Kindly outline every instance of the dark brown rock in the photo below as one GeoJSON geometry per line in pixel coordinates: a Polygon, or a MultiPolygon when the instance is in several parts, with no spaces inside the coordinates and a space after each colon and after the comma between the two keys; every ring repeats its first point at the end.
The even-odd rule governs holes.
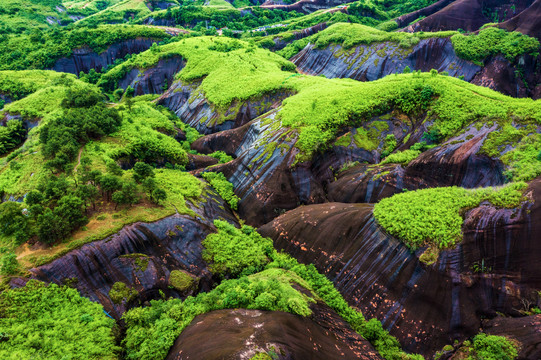
{"type": "Polygon", "coordinates": [[[109,65],[113,64],[116,59],[122,59],[128,54],[134,54],[142,52],[150,48],[152,44],[160,41],[161,39],[138,38],[122,41],[112,45],[103,52],[99,54],[88,48],[73,49],[73,53],[70,57],[58,59],[52,69],[59,72],[63,72],[72,73],[78,75],[81,71],[87,73],[90,69],[94,69],[100,71],[109,65]]]}
{"type": "Polygon", "coordinates": [[[161,298],[160,291],[167,296],[184,297],[198,291],[208,291],[214,283],[212,276],[202,258],[202,240],[210,233],[214,231],[213,219],[222,218],[233,223],[237,221],[233,215],[226,210],[222,200],[211,196],[202,201],[200,208],[192,207],[199,215],[197,219],[184,215],[174,215],[152,223],[136,223],[125,227],[117,233],[103,240],[84,245],[49,263],[30,270],[33,279],[60,284],[70,283],[78,289],[82,295],[101,303],[112,316],[119,319],[123,312],[148,300],[161,298]],[[184,270],[199,280],[198,287],[181,293],[168,285],[169,274],[172,270],[184,270]],[[122,282],[137,291],[137,298],[127,303],[114,304],[108,294],[115,282],[122,282]]]}
{"type": "Polygon", "coordinates": [[[197,316],[176,340],[166,359],[171,360],[182,360],[247,359],[261,351],[272,351],[277,355],[277,359],[366,359],[382,359],[369,343],[351,329],[335,312],[325,305],[319,304],[313,307],[314,313],[308,319],[288,313],[238,309],[234,310],[219,310],[197,316]]]}
{"type": "MultiPolygon", "coordinates": [[[[359,308],[365,316],[378,318],[389,331],[400,340],[406,350],[430,356],[446,344],[475,335],[479,330],[482,316],[494,317],[497,311],[517,315],[524,295],[539,287],[539,247],[534,247],[538,225],[541,214],[539,205],[527,203],[515,210],[500,210],[485,205],[466,213],[463,242],[454,249],[443,251],[435,265],[427,266],[417,259],[423,250],[413,253],[399,241],[383,232],[372,217],[372,204],[356,204],[328,203],[301,207],[284,214],[259,229],[260,233],[273,239],[276,247],[287,252],[306,264],[312,263],[330,278],[349,303],[359,308]]],[[[541,196],[538,180],[532,187],[531,198],[541,196]]]]}
{"type": "Polygon", "coordinates": [[[535,315],[531,316],[517,318],[503,317],[498,317],[494,319],[485,321],[483,323],[483,328],[484,332],[494,335],[505,336],[511,339],[518,341],[520,345],[518,360],[535,359],[541,359],[541,315],[535,315]]]}

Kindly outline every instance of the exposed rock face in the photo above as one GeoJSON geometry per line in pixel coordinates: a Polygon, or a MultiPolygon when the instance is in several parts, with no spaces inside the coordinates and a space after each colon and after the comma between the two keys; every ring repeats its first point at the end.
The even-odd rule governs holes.
{"type": "Polygon", "coordinates": [[[238,309],[239,310],[219,310],[197,316],[178,338],[167,356],[167,360],[183,360],[194,359],[203,360],[226,359],[247,359],[262,351],[273,351],[279,359],[355,359],[368,360],[381,358],[368,342],[350,328],[335,312],[325,305],[318,303],[313,309],[314,313],[308,319],[288,313],[238,309]],[[202,338],[207,340],[202,343],[202,338]]]}
{"type": "Polygon", "coordinates": [[[521,346],[518,359],[541,359],[541,315],[532,316],[517,318],[512,318],[498,317],[494,319],[483,322],[483,328],[485,332],[495,335],[505,336],[518,341],[521,346]]]}
{"type": "Polygon", "coordinates": [[[88,48],[73,49],[73,53],[70,57],[59,59],[52,68],[54,71],[72,73],[78,75],[81,71],[87,73],[90,69],[94,69],[98,71],[107,66],[112,64],[117,59],[122,59],[128,54],[134,54],[145,51],[150,48],[152,44],[160,41],[159,39],[137,38],[123,41],[112,45],[106,50],[99,54],[88,48]]]}
{"type": "Polygon", "coordinates": [[[200,211],[201,218],[196,219],[183,215],[174,215],[153,223],[137,223],[125,227],[116,234],[103,240],[93,242],[71,252],[48,264],[30,270],[32,277],[43,281],[63,284],[75,278],[73,285],[85,296],[94,301],[99,301],[113,317],[120,318],[123,312],[131,307],[152,299],[161,298],[160,290],[167,296],[185,296],[201,290],[208,291],[214,282],[201,255],[202,249],[201,241],[214,230],[212,220],[220,217],[236,224],[235,216],[219,207],[224,205],[222,201],[210,196],[200,211]],[[200,280],[196,287],[185,291],[179,291],[169,286],[169,275],[172,270],[184,270],[200,280]],[[127,303],[115,304],[108,294],[112,287],[117,282],[124,283],[138,292],[137,298],[127,303]]]}
{"type": "Polygon", "coordinates": [[[183,122],[193,127],[203,134],[210,134],[239,127],[274,108],[278,107],[283,99],[292,94],[289,92],[284,92],[266,94],[259,98],[240,102],[234,102],[229,108],[224,110],[218,109],[207,100],[202,93],[197,90],[200,83],[194,83],[185,85],[180,82],[176,82],[159,98],[158,103],[167,107],[176,113],[183,122]]]}
{"type": "MultiPolygon", "coordinates": [[[[274,9],[278,9],[286,11],[296,11],[301,13],[308,14],[316,11],[322,9],[328,9],[339,5],[348,3],[354,0],[301,0],[292,4],[286,5],[276,5],[272,3],[265,2],[260,8],[274,9]]],[[[343,9],[337,9],[331,11],[343,11],[343,9]]]]}
{"type": "Polygon", "coordinates": [[[186,64],[182,58],[176,57],[166,58],[161,60],[154,66],[145,70],[141,70],[134,68],[119,81],[119,87],[125,89],[130,85],[135,91],[135,95],[154,94],[162,94],[173,82],[174,77],[186,64]]]}
{"type": "Polygon", "coordinates": [[[451,3],[456,0],[440,0],[429,6],[407,14],[401,16],[395,19],[396,22],[399,28],[401,28],[409,24],[414,21],[420,17],[425,17],[429,16],[438,11],[442,9],[451,3]]]}
{"type": "MultiPolygon", "coordinates": [[[[422,250],[412,253],[399,241],[383,232],[372,217],[372,205],[329,203],[301,207],[284,214],[259,229],[260,233],[273,239],[277,248],[285,250],[303,263],[312,263],[330,278],[351,305],[359,307],[366,317],[377,317],[390,332],[400,340],[405,349],[430,355],[455,339],[463,339],[477,333],[481,323],[481,316],[495,316],[497,311],[515,315],[521,304],[520,297],[539,287],[539,252],[532,244],[541,224],[533,219],[541,217],[541,206],[526,202],[521,208],[512,210],[498,210],[490,206],[483,206],[468,212],[464,226],[464,239],[455,249],[443,251],[437,263],[429,267],[417,260],[422,250]],[[475,272],[480,263],[485,266],[481,272],[475,272]]],[[[541,180],[532,187],[533,197],[541,195],[541,180]]]]}
{"type": "Polygon", "coordinates": [[[361,45],[349,51],[344,51],[341,46],[333,46],[321,50],[310,44],[291,59],[303,73],[314,75],[323,75],[328,78],[350,78],[363,81],[372,81],[394,73],[402,73],[406,66],[413,70],[429,71],[433,69],[449,72],[449,75],[457,77],[463,75],[466,81],[470,81],[481,68],[470,62],[457,57],[451,42],[448,38],[432,38],[422,40],[411,49],[400,48],[398,44],[388,42],[369,45],[361,45]]]}
{"type": "MultiPolygon", "coordinates": [[[[462,29],[466,31],[476,31],[484,24],[492,22],[499,22],[510,19],[514,16],[530,6],[534,0],[521,0],[517,1],[501,0],[456,0],[442,9],[420,21],[409,26],[406,30],[411,32],[418,31],[434,31],[462,29]]],[[[535,8],[530,14],[535,14],[535,8]]],[[[525,19],[522,20],[517,22],[523,23],[525,19]]]]}
{"type": "Polygon", "coordinates": [[[279,38],[274,38],[275,45],[272,51],[277,51],[282,49],[288,45],[291,41],[295,40],[299,40],[304,38],[315,34],[327,28],[328,26],[326,22],[325,22],[300,30],[293,32],[294,36],[294,39],[287,41],[285,41],[279,38]]]}
{"type": "MultiPolygon", "coordinates": [[[[514,14],[518,14],[510,19],[498,25],[499,27],[504,28],[510,31],[518,31],[525,34],[541,39],[541,18],[539,15],[541,12],[541,0],[535,0],[531,6],[522,11],[520,9],[516,9],[514,14]]],[[[531,1],[526,1],[526,3],[531,3],[531,1]]]]}

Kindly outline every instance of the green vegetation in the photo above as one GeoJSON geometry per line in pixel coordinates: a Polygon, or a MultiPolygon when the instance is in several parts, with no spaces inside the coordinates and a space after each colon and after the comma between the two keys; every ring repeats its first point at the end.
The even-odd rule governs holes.
{"type": "Polygon", "coordinates": [[[193,288],[197,284],[197,280],[190,274],[184,271],[180,270],[172,270],[169,276],[169,284],[174,288],[182,292],[193,288]]]}
{"type": "Polygon", "coordinates": [[[392,42],[397,43],[404,48],[409,48],[415,45],[422,39],[441,37],[449,37],[457,33],[454,31],[449,31],[432,33],[428,32],[418,33],[394,32],[389,32],[376,29],[365,25],[349,23],[337,23],[314,35],[310,38],[310,42],[316,45],[318,48],[322,49],[332,44],[338,44],[344,49],[348,49],[360,45],[369,45],[373,43],[392,42]]]}
{"type": "Polygon", "coordinates": [[[503,162],[509,167],[505,174],[508,179],[516,181],[529,181],[541,175],[541,136],[538,134],[534,134],[523,138],[515,149],[508,152],[501,157],[503,162]]]}
{"type": "Polygon", "coordinates": [[[109,46],[120,41],[142,37],[160,40],[171,38],[162,29],[131,25],[114,26],[110,25],[102,25],[95,28],[70,28],[60,29],[56,28],[46,31],[41,31],[36,29],[29,34],[19,34],[0,37],[0,70],[19,70],[51,68],[58,59],[70,56],[75,48],[87,47],[100,54],[109,46]]]}
{"type": "Polygon", "coordinates": [[[227,179],[223,173],[205,172],[200,175],[210,183],[210,184],[226,202],[230,205],[233,210],[237,210],[238,204],[240,198],[234,194],[234,189],[233,185],[227,179]]]}
{"type": "Polygon", "coordinates": [[[219,233],[208,235],[206,239],[202,243],[205,248],[203,255],[203,259],[210,264],[210,270],[223,276],[230,275],[236,277],[242,275],[243,272],[254,273],[262,270],[269,261],[269,254],[274,251],[272,241],[261,237],[254,229],[248,226],[243,226],[240,230],[225,221],[215,220],[214,223],[219,233]]]}
{"type": "Polygon", "coordinates": [[[194,297],[189,297],[185,300],[175,299],[167,301],[151,301],[151,306],[144,308],[135,308],[127,312],[123,317],[127,326],[127,332],[124,344],[127,351],[127,359],[164,359],[176,338],[182,331],[199,314],[220,309],[235,308],[258,309],[280,311],[286,311],[303,316],[310,315],[309,303],[313,301],[314,294],[310,297],[301,293],[293,288],[293,284],[305,285],[305,282],[292,273],[281,269],[269,269],[269,270],[239,279],[226,280],[208,293],[201,293],[194,297]]]}
{"type": "Polygon", "coordinates": [[[539,41],[535,38],[516,32],[509,32],[505,30],[494,27],[489,27],[482,30],[477,34],[468,35],[458,34],[454,35],[451,39],[457,55],[467,60],[470,60],[482,66],[483,60],[489,56],[500,54],[504,55],[509,61],[513,62],[517,56],[525,54],[531,54],[535,56],[538,52],[540,45],[539,41]]]}
{"type": "Polygon", "coordinates": [[[194,297],[189,297],[184,301],[176,299],[152,301],[150,307],[131,309],[123,317],[127,325],[127,334],[124,341],[128,359],[157,359],[164,358],[176,338],[195,316],[217,309],[240,308],[280,311],[285,311],[302,316],[311,315],[310,303],[319,300],[323,300],[351,325],[353,329],[361,334],[372,343],[385,359],[421,360],[421,356],[407,354],[401,351],[398,341],[384,330],[380,322],[373,318],[367,322],[359,311],[349,306],[330,281],[312,265],[307,266],[299,263],[288,255],[277,253],[272,247],[272,241],[261,237],[253,228],[245,226],[237,230],[231,225],[221,221],[216,221],[218,232],[207,236],[204,242],[208,256],[221,265],[219,269],[245,275],[238,279],[226,280],[208,293],[201,293],[194,297]],[[307,290],[309,295],[294,289],[300,286],[307,290]],[[263,264],[267,264],[264,271],[249,275],[259,270],[263,264]]]}
{"type": "MultiPolygon", "coordinates": [[[[507,337],[493,335],[489,335],[482,333],[480,333],[473,338],[473,345],[471,341],[465,341],[456,353],[461,358],[472,360],[513,360],[517,358],[518,354],[518,347],[515,341],[505,338],[507,337]]],[[[453,350],[453,347],[448,345],[444,350],[453,350]]]]}
{"type": "Polygon", "coordinates": [[[421,153],[421,151],[417,150],[407,149],[409,150],[400,151],[389,155],[380,163],[381,165],[391,163],[396,163],[404,165],[408,165],[411,161],[418,157],[421,153]]]}
{"type": "Polygon", "coordinates": [[[481,202],[487,201],[498,207],[513,208],[518,206],[523,200],[523,192],[528,185],[524,183],[513,183],[500,189],[492,188],[483,188],[471,190],[457,187],[438,188],[418,190],[397,194],[389,198],[385,198],[374,206],[374,215],[379,224],[389,233],[402,240],[410,248],[414,250],[422,246],[432,244],[440,249],[451,248],[462,240],[462,231],[463,215],[466,210],[479,206],[481,202]]]}
{"type": "Polygon", "coordinates": [[[109,292],[109,296],[113,302],[113,303],[118,304],[122,303],[124,301],[128,303],[136,299],[139,294],[136,290],[129,287],[123,282],[115,282],[109,292]]]}
{"type": "Polygon", "coordinates": [[[79,358],[92,359],[116,359],[119,350],[115,345],[112,329],[115,324],[114,320],[110,319],[104,314],[102,306],[80,296],[77,290],[52,284],[47,286],[40,282],[31,279],[23,288],[7,290],[0,293],[0,328],[2,332],[2,340],[0,344],[0,357],[4,359],[33,359],[40,358],[75,359],[79,358]]]}

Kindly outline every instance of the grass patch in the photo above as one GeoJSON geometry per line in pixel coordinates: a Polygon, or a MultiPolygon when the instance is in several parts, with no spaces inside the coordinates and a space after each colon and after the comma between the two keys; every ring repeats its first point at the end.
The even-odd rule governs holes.
{"type": "Polygon", "coordinates": [[[461,241],[462,235],[463,214],[466,210],[474,208],[486,200],[496,207],[513,208],[519,206],[523,199],[523,192],[527,186],[525,182],[511,184],[499,189],[495,188],[483,188],[470,190],[458,187],[435,188],[412,191],[398,194],[382,200],[374,206],[374,215],[379,224],[390,234],[402,240],[410,249],[414,250],[425,245],[433,245],[440,249],[451,248],[461,241]]]}

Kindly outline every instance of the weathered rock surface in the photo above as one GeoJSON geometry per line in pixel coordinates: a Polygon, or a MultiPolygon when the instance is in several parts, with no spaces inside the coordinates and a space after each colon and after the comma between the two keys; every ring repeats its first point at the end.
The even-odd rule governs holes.
{"type": "MultiPolygon", "coordinates": [[[[423,19],[409,26],[406,30],[411,32],[418,31],[432,31],[453,30],[462,29],[466,31],[477,31],[483,24],[494,22],[499,22],[511,19],[517,14],[528,8],[533,2],[533,0],[520,0],[516,1],[502,0],[456,0],[442,9],[423,19]]],[[[535,14],[535,10],[531,14],[535,14]]]]}
{"type": "MultiPolygon", "coordinates": [[[[269,1],[262,4],[260,8],[274,9],[278,9],[286,11],[296,11],[302,13],[307,14],[323,9],[328,9],[340,5],[348,3],[354,0],[301,0],[292,4],[282,5],[278,5],[273,3],[269,1]]],[[[333,9],[332,11],[344,11],[341,9],[333,9]]]]}
{"type": "Polygon", "coordinates": [[[73,53],[70,57],[59,59],[52,68],[54,71],[72,73],[78,75],[81,71],[86,73],[91,69],[99,71],[109,65],[113,64],[116,59],[122,59],[128,54],[134,54],[142,52],[150,48],[152,44],[160,41],[160,39],[137,38],[123,41],[112,45],[103,52],[99,54],[88,48],[73,49],[73,53]]]}
{"type": "Polygon", "coordinates": [[[282,100],[291,95],[291,93],[286,91],[275,93],[266,94],[258,98],[240,102],[236,101],[227,109],[218,109],[205,98],[203,94],[198,91],[200,83],[184,84],[180,82],[175,82],[158,100],[158,104],[163,105],[175,112],[183,122],[193,127],[203,134],[210,134],[239,127],[245,124],[259,116],[280,105],[282,100]]]}
{"type": "Polygon", "coordinates": [[[160,60],[155,66],[144,70],[134,68],[123,77],[119,82],[119,87],[125,89],[130,85],[135,91],[135,95],[154,94],[160,94],[169,88],[173,82],[174,76],[183,69],[186,63],[182,58],[176,57],[169,58],[160,60]]]}
{"type": "MultiPolygon", "coordinates": [[[[525,34],[541,39],[541,18],[539,15],[541,12],[541,0],[535,0],[532,5],[522,11],[521,9],[515,9],[514,14],[518,14],[510,19],[498,25],[499,27],[504,28],[510,31],[518,31],[525,34]]],[[[525,1],[525,3],[530,3],[533,1],[525,1]]]]}
{"type": "Polygon", "coordinates": [[[530,316],[517,318],[503,317],[499,317],[489,320],[483,322],[483,330],[490,334],[504,336],[518,341],[520,344],[519,360],[534,359],[541,359],[541,315],[530,316]]]}
{"type": "MultiPolygon", "coordinates": [[[[541,207],[537,204],[525,203],[522,207],[512,210],[482,206],[467,213],[464,228],[464,239],[455,249],[443,251],[437,263],[431,266],[421,263],[418,258],[423,250],[413,253],[399,241],[383,232],[372,217],[372,204],[356,204],[328,203],[301,207],[284,214],[259,229],[260,233],[273,239],[276,247],[289,253],[305,264],[311,263],[328,276],[350,304],[360,308],[366,317],[377,317],[390,332],[400,340],[405,349],[430,355],[456,339],[464,339],[477,333],[483,316],[494,317],[497,311],[516,315],[521,305],[520,298],[539,286],[538,271],[540,252],[533,244],[541,226],[535,219],[541,218],[541,207]],[[480,263],[483,270],[479,272],[480,263]]],[[[532,185],[532,198],[541,196],[541,180],[532,185]]]]}
{"type": "Polygon", "coordinates": [[[202,259],[202,240],[215,229],[212,224],[213,219],[222,218],[236,224],[236,218],[226,210],[221,199],[210,197],[203,203],[201,208],[194,208],[200,215],[197,219],[184,215],[174,215],[152,223],[136,223],[125,227],[114,235],[103,240],[90,243],[70,252],[48,264],[30,270],[33,279],[60,284],[71,283],[85,296],[94,301],[99,301],[113,317],[119,318],[126,309],[152,299],[161,298],[160,290],[167,296],[180,297],[200,291],[208,291],[214,282],[206,264],[202,259]],[[200,280],[196,288],[181,292],[169,286],[169,276],[172,270],[184,270],[200,280]],[[108,294],[115,282],[122,282],[138,292],[137,298],[128,303],[115,304],[108,294]]]}
{"type": "Polygon", "coordinates": [[[314,313],[308,319],[288,313],[238,309],[234,310],[219,310],[197,316],[178,338],[167,356],[166,360],[182,360],[247,359],[259,352],[273,352],[277,359],[366,359],[382,359],[369,343],[356,333],[332,310],[324,304],[319,303],[312,307],[314,313]]]}
{"type": "Polygon", "coordinates": [[[459,58],[456,54],[449,38],[432,38],[422,40],[411,49],[404,49],[399,47],[398,43],[385,42],[368,45],[361,45],[350,50],[343,50],[341,46],[331,46],[325,49],[318,49],[311,43],[291,59],[303,73],[314,75],[323,75],[328,78],[350,78],[363,81],[372,81],[394,73],[402,73],[406,66],[413,70],[429,71],[433,69],[440,71],[447,71],[450,76],[464,76],[466,81],[471,81],[480,68],[480,67],[468,61],[459,58]]]}

